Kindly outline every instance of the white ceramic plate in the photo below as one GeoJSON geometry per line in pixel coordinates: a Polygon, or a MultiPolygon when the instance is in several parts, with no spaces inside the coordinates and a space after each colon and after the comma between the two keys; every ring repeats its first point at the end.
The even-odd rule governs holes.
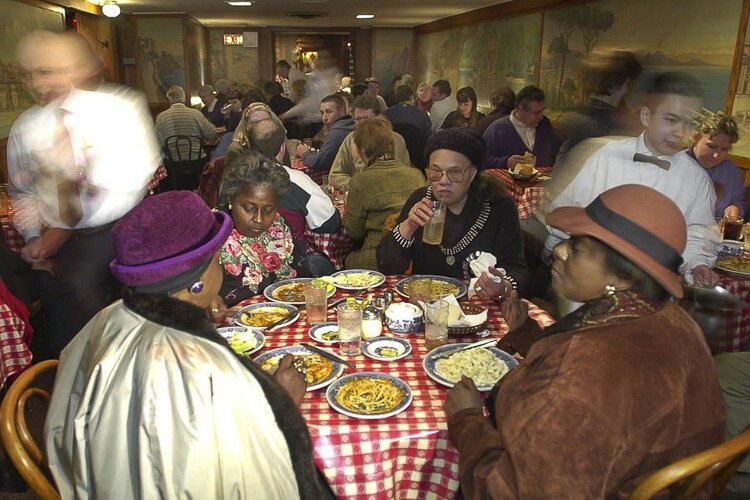
{"type": "Polygon", "coordinates": [[[381,419],[393,416],[405,410],[412,402],[412,392],[409,386],[403,380],[388,374],[369,372],[361,372],[347,375],[337,380],[329,386],[326,392],[326,397],[329,404],[335,411],[354,418],[363,419],[381,419]],[[348,384],[362,378],[370,379],[376,382],[381,381],[392,384],[404,394],[398,403],[394,408],[390,408],[386,411],[378,412],[365,412],[355,408],[349,408],[339,404],[336,398],[341,390],[345,390],[348,384]]]}
{"type": "MultiPolygon", "coordinates": [[[[468,345],[468,343],[454,343],[441,346],[434,349],[427,354],[423,360],[423,367],[428,376],[438,383],[447,387],[453,387],[455,383],[443,377],[437,373],[436,368],[437,357],[444,354],[449,354],[468,345]]],[[[509,354],[496,347],[484,347],[489,351],[508,367],[508,371],[503,376],[507,375],[508,372],[518,366],[518,361],[509,354]]],[[[491,384],[485,385],[477,385],[477,389],[484,392],[491,390],[501,377],[491,384]]]]}
{"type": "Polygon", "coordinates": [[[385,281],[386,277],[382,273],[375,271],[363,269],[352,269],[350,270],[343,270],[332,274],[333,282],[336,287],[345,290],[362,290],[381,286],[385,281]]]}
{"type": "MultiPolygon", "coordinates": [[[[291,299],[284,299],[278,296],[280,292],[285,287],[301,283],[305,284],[313,280],[313,278],[294,278],[276,282],[265,288],[264,295],[268,300],[280,303],[298,305],[305,305],[304,290],[291,299]]],[[[336,293],[336,287],[331,283],[327,283],[327,297],[329,298],[336,293]]]]}
{"type": "Polygon", "coordinates": [[[412,346],[407,340],[399,338],[382,336],[364,341],[361,346],[364,354],[374,360],[388,362],[398,360],[404,358],[410,354],[412,350],[412,346]]]}
{"type": "Polygon", "coordinates": [[[339,343],[338,331],[339,329],[337,322],[323,322],[310,327],[309,332],[309,337],[319,343],[328,344],[335,344],[339,343]]]}
{"type": "Polygon", "coordinates": [[[239,326],[245,326],[250,328],[263,330],[267,327],[261,326],[253,326],[247,323],[245,319],[243,322],[243,316],[247,314],[252,315],[252,314],[262,312],[263,310],[276,309],[285,309],[289,315],[285,321],[273,328],[274,329],[289,325],[295,322],[299,316],[299,310],[294,306],[282,303],[272,302],[261,303],[251,304],[240,309],[234,316],[234,322],[239,326]]]}
{"type": "MultiPolygon", "coordinates": [[[[455,278],[433,275],[414,275],[403,279],[396,283],[395,288],[396,292],[405,298],[409,297],[409,284],[416,279],[427,278],[431,278],[433,282],[437,281],[455,286],[457,290],[455,294],[457,300],[467,294],[468,288],[463,282],[455,278]]],[[[434,299],[443,298],[444,296],[440,297],[431,297],[434,299]]]]}
{"type": "MultiPolygon", "coordinates": [[[[314,354],[309,350],[302,346],[289,346],[271,350],[261,354],[253,360],[261,367],[263,362],[275,358],[281,358],[287,354],[291,354],[295,356],[308,356],[314,354]]],[[[344,364],[330,360],[333,365],[333,369],[328,376],[307,387],[307,393],[327,386],[343,374],[344,368],[344,364]]]]}
{"type": "Polygon", "coordinates": [[[243,326],[231,326],[219,328],[217,330],[220,335],[230,343],[230,347],[238,354],[245,356],[250,355],[260,350],[265,345],[265,337],[259,330],[243,326]],[[253,346],[243,351],[236,348],[232,345],[231,340],[235,333],[239,333],[243,338],[253,346]]]}

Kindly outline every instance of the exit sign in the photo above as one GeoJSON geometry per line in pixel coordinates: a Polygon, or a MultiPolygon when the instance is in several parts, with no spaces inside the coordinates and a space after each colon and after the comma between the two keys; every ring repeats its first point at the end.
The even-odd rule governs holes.
{"type": "Polygon", "coordinates": [[[243,34],[226,34],[222,37],[224,37],[224,45],[235,45],[242,46],[244,42],[243,34]]]}

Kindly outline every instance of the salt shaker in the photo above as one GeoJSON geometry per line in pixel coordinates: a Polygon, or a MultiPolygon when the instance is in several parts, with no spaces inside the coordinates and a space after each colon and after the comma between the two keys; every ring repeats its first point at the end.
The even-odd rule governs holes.
{"type": "Polygon", "coordinates": [[[384,292],[385,305],[385,309],[387,309],[390,304],[393,303],[394,298],[394,294],[392,290],[388,290],[384,292]]]}
{"type": "Polygon", "coordinates": [[[376,307],[372,306],[368,306],[362,310],[362,336],[365,340],[380,336],[382,332],[382,323],[380,313],[376,307]]]}

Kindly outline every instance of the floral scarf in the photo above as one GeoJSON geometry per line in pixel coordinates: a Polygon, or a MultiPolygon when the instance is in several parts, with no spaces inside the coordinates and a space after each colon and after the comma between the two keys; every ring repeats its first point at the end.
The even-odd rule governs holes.
{"type": "Polygon", "coordinates": [[[257,293],[261,282],[270,275],[274,273],[278,279],[283,279],[296,277],[296,271],[292,266],[294,245],[292,232],[281,216],[277,214],[273,222],[266,232],[255,238],[244,236],[239,233],[235,227],[221,249],[220,262],[227,273],[235,277],[242,275],[242,285],[257,293]]]}

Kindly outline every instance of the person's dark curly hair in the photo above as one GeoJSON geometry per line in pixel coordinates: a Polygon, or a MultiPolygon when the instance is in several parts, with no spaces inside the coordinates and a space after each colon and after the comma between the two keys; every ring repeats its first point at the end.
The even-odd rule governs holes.
{"type": "Polygon", "coordinates": [[[248,186],[268,185],[273,189],[279,199],[285,197],[291,189],[291,183],[289,175],[283,167],[279,165],[273,160],[268,158],[257,152],[251,151],[240,156],[226,167],[224,174],[220,197],[220,205],[225,206],[236,197],[241,190],[248,186]]]}

